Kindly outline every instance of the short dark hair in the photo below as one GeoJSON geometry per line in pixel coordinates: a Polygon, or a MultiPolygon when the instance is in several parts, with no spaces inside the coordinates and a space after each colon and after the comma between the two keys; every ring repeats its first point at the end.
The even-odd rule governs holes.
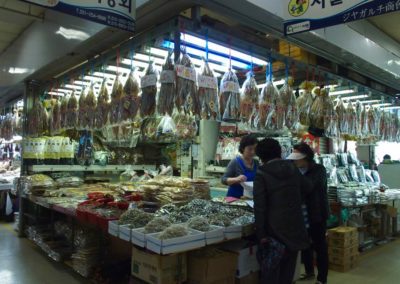
{"type": "Polygon", "coordinates": [[[391,160],[391,156],[389,154],[385,154],[387,155],[384,155],[383,159],[386,160],[391,160]]]}
{"type": "Polygon", "coordinates": [[[252,146],[257,144],[258,143],[258,139],[253,135],[245,135],[247,136],[243,136],[241,139],[239,147],[239,151],[242,155],[247,146],[252,146]]]}
{"type": "Polygon", "coordinates": [[[296,150],[301,153],[305,155],[306,155],[306,157],[305,159],[310,162],[313,162],[315,154],[312,148],[307,144],[303,142],[303,143],[298,144],[293,147],[294,150],[296,150]]]}
{"type": "Polygon", "coordinates": [[[281,158],[282,156],[282,150],[280,145],[278,141],[274,139],[270,138],[265,138],[258,143],[256,150],[256,154],[261,160],[264,163],[274,159],[281,158]]]}

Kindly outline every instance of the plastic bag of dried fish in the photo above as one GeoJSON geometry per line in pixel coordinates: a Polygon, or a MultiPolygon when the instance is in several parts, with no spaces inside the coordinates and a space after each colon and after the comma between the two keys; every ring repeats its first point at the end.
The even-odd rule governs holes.
{"type": "Polygon", "coordinates": [[[333,107],[333,104],[328,100],[330,100],[327,89],[321,89],[320,87],[316,87],[313,89],[313,93],[316,97],[316,98],[311,108],[311,125],[314,127],[321,129],[325,129],[325,118],[327,114],[327,113],[331,113],[333,112],[329,109],[333,107]]]}
{"type": "Polygon", "coordinates": [[[240,115],[243,122],[248,122],[252,126],[254,120],[259,93],[256,81],[252,72],[248,72],[246,75],[246,79],[243,84],[241,91],[240,102],[240,115]]]}
{"type": "Polygon", "coordinates": [[[181,237],[188,235],[189,233],[188,229],[185,226],[181,225],[171,225],[171,226],[162,231],[158,236],[159,239],[163,240],[170,239],[174,238],[181,237]]]}
{"type": "Polygon", "coordinates": [[[100,90],[98,98],[98,101],[95,113],[95,127],[96,129],[100,129],[104,127],[108,122],[109,113],[110,109],[110,104],[109,100],[110,100],[109,94],[106,85],[106,80],[103,80],[100,90]]]}
{"type": "Polygon", "coordinates": [[[259,108],[258,117],[256,125],[259,129],[273,130],[277,129],[277,116],[276,107],[278,96],[278,91],[271,81],[268,81],[264,87],[263,87],[259,96],[259,102],[258,100],[259,108]]]}
{"type": "Polygon", "coordinates": [[[208,220],[207,219],[207,218],[200,216],[195,216],[188,221],[188,227],[195,230],[203,232],[207,232],[210,231],[211,228],[208,220]]]}
{"type": "Polygon", "coordinates": [[[355,121],[356,135],[357,137],[361,137],[362,131],[362,120],[363,106],[360,101],[357,101],[355,109],[356,111],[356,123],[355,121]]]}
{"type": "Polygon", "coordinates": [[[66,127],[67,129],[67,124],[68,118],[67,120],[68,108],[68,96],[64,96],[61,101],[60,112],[60,127],[63,131],[66,127]]]}
{"type": "Polygon", "coordinates": [[[298,115],[298,111],[296,105],[296,99],[292,86],[294,82],[293,78],[289,77],[285,82],[285,83],[282,87],[279,92],[282,103],[284,113],[285,121],[285,125],[289,130],[293,130],[297,129],[299,117],[298,115]]]}
{"type": "Polygon", "coordinates": [[[124,87],[124,91],[125,95],[122,100],[122,121],[132,121],[136,116],[138,112],[140,105],[140,95],[139,97],[140,90],[140,86],[139,79],[135,71],[133,69],[129,75],[124,87]]]}
{"type": "Polygon", "coordinates": [[[78,109],[77,128],[80,129],[84,129],[86,125],[85,125],[87,113],[86,104],[85,105],[86,99],[86,90],[84,89],[83,88],[79,97],[78,104],[79,109],[78,109]]]}
{"type": "Polygon", "coordinates": [[[368,117],[369,110],[365,105],[363,108],[362,115],[362,119],[361,124],[362,122],[361,129],[361,133],[362,137],[367,137],[371,136],[371,133],[369,133],[369,128],[368,121],[369,115],[368,117]]]}
{"type": "Polygon", "coordinates": [[[51,114],[50,126],[50,130],[51,134],[55,134],[58,133],[61,128],[61,111],[60,113],[61,103],[57,100],[56,100],[53,106],[51,114]]]}
{"type": "Polygon", "coordinates": [[[326,136],[330,138],[335,138],[339,137],[338,125],[338,121],[337,114],[334,107],[333,102],[328,96],[328,99],[326,100],[325,111],[324,123],[325,135],[326,136]]]}
{"type": "Polygon", "coordinates": [[[120,225],[129,225],[131,229],[132,228],[139,228],[144,227],[154,218],[154,214],[150,214],[138,209],[129,209],[123,213],[118,221],[119,226],[120,225]]]}
{"type": "Polygon", "coordinates": [[[240,89],[238,79],[236,75],[233,70],[228,70],[223,76],[221,80],[220,87],[220,105],[222,117],[224,121],[233,122],[240,121],[240,89]]]}
{"type": "Polygon", "coordinates": [[[342,99],[340,97],[335,108],[336,113],[338,118],[338,129],[341,134],[348,134],[348,126],[347,111],[342,99]]]}
{"type": "Polygon", "coordinates": [[[198,127],[194,115],[189,114],[185,114],[183,110],[180,112],[174,112],[173,119],[176,125],[176,130],[177,130],[176,134],[178,138],[187,139],[191,139],[195,137],[197,133],[198,127]]]}
{"type": "Polygon", "coordinates": [[[84,122],[84,127],[89,129],[93,129],[95,126],[95,113],[97,105],[97,99],[94,93],[93,84],[92,84],[89,89],[84,103],[85,105],[86,114],[84,122]]]}
{"type": "Polygon", "coordinates": [[[203,65],[197,79],[199,88],[198,91],[201,108],[201,119],[208,119],[219,120],[220,118],[219,100],[218,93],[218,81],[208,63],[208,62],[203,59],[203,65]]]}
{"type": "Polygon", "coordinates": [[[67,128],[76,128],[77,126],[77,121],[78,115],[77,117],[78,109],[78,100],[74,92],[70,97],[68,101],[67,116],[67,128]]]}
{"type": "Polygon", "coordinates": [[[347,107],[347,115],[346,115],[348,123],[348,135],[354,137],[357,135],[356,120],[357,122],[356,115],[356,111],[353,105],[353,104],[349,103],[347,107]]]}
{"type": "Polygon", "coordinates": [[[141,79],[142,96],[141,99],[140,113],[142,117],[151,116],[155,114],[156,106],[157,85],[158,79],[158,72],[153,62],[151,62],[148,67],[145,74],[141,79]]]}
{"type": "Polygon", "coordinates": [[[381,116],[382,118],[381,111],[378,109],[380,108],[373,108],[371,105],[368,112],[368,126],[369,132],[372,136],[379,137],[380,135],[380,128],[381,116]]]}
{"type": "Polygon", "coordinates": [[[156,233],[161,232],[173,224],[167,219],[162,217],[156,217],[150,221],[145,227],[145,234],[156,233]]]}
{"type": "Polygon", "coordinates": [[[222,214],[218,213],[220,214],[215,214],[210,217],[210,224],[212,225],[224,227],[227,227],[231,225],[231,218],[230,218],[224,214],[222,214]]]}
{"type": "Polygon", "coordinates": [[[175,138],[176,136],[176,126],[174,121],[172,117],[167,114],[161,118],[161,120],[157,128],[157,137],[161,138],[164,141],[169,141],[175,138]]]}
{"type": "Polygon", "coordinates": [[[121,105],[123,100],[125,96],[125,92],[124,91],[123,86],[118,76],[117,77],[114,83],[111,95],[110,116],[110,121],[111,125],[113,125],[118,124],[121,120],[121,112],[122,108],[121,105]]]}
{"type": "Polygon", "coordinates": [[[167,114],[172,115],[174,108],[175,103],[176,83],[176,76],[175,67],[174,63],[172,59],[172,52],[170,52],[162,68],[162,71],[160,75],[160,79],[161,87],[159,92],[157,105],[158,113],[162,115],[167,114]]]}
{"type": "Polygon", "coordinates": [[[312,90],[315,86],[315,82],[305,81],[300,85],[300,89],[304,89],[304,91],[299,97],[296,102],[297,108],[299,112],[299,119],[301,124],[309,126],[310,124],[310,110],[314,100],[314,98],[312,94],[312,90]]]}
{"type": "Polygon", "coordinates": [[[175,100],[178,111],[184,110],[185,113],[192,113],[196,115],[200,115],[200,102],[197,90],[196,83],[196,71],[193,64],[191,59],[188,54],[183,50],[179,59],[175,67],[177,76],[176,83],[177,92],[175,100]]]}

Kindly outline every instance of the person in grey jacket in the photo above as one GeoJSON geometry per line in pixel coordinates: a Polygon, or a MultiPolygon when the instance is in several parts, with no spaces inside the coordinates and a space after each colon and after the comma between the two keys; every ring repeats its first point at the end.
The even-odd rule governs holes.
{"type": "Polygon", "coordinates": [[[274,268],[267,271],[262,270],[262,283],[275,284],[291,284],[293,280],[298,252],[305,249],[309,246],[309,241],[303,215],[302,208],[303,198],[311,191],[311,186],[301,174],[292,162],[281,159],[281,148],[278,141],[266,138],[258,143],[256,153],[262,162],[262,166],[260,166],[254,181],[254,206],[256,230],[260,245],[260,249],[266,248],[277,241],[285,247],[285,251],[278,264],[273,266],[274,268]]]}

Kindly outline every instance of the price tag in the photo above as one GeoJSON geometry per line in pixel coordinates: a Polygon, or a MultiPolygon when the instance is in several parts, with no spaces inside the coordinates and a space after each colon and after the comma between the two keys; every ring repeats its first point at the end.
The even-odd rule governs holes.
{"type": "Polygon", "coordinates": [[[207,76],[199,75],[198,78],[198,86],[204,88],[214,89],[218,89],[218,83],[217,78],[211,77],[212,76],[207,76]]]}
{"type": "Polygon", "coordinates": [[[169,70],[165,70],[161,72],[160,78],[160,82],[163,83],[171,83],[171,84],[175,82],[175,71],[169,70]]]}
{"type": "Polygon", "coordinates": [[[151,86],[156,86],[157,84],[157,75],[155,74],[150,74],[152,75],[147,75],[142,77],[141,80],[141,87],[143,88],[151,86]]]}
{"type": "Polygon", "coordinates": [[[240,88],[238,83],[231,81],[226,81],[221,84],[221,92],[226,92],[239,93],[240,88]]]}
{"type": "Polygon", "coordinates": [[[194,68],[192,68],[186,67],[182,65],[176,65],[176,72],[179,77],[187,79],[195,82],[196,80],[196,72],[194,68]]]}

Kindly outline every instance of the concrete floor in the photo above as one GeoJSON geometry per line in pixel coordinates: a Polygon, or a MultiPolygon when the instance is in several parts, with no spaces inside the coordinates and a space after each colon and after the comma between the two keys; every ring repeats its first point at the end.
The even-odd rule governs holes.
{"type": "MultiPolygon", "coordinates": [[[[87,283],[85,280],[63,264],[59,264],[52,261],[37,247],[27,239],[21,239],[17,237],[12,225],[0,223],[0,284],[64,284],[87,283]]],[[[396,284],[400,283],[400,241],[396,241],[377,248],[363,255],[360,260],[360,265],[352,271],[345,273],[339,273],[330,271],[329,280],[329,284],[396,284]]],[[[310,284],[315,282],[311,281],[309,282],[297,282],[299,283],[310,284]]]]}

